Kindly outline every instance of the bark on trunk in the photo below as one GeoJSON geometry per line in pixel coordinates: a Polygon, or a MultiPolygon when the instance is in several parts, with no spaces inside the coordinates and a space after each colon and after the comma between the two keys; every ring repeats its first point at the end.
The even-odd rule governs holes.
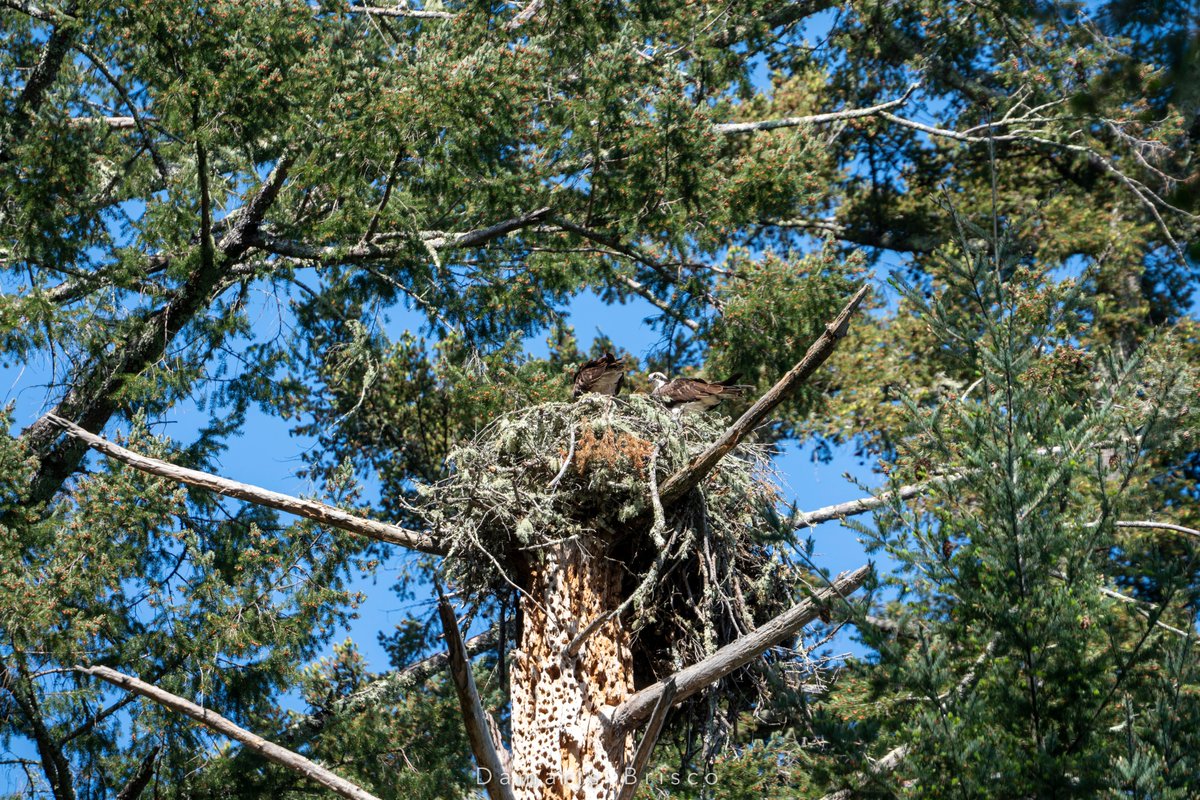
{"type": "Polygon", "coordinates": [[[610,800],[616,796],[631,759],[629,739],[613,725],[613,713],[633,691],[633,673],[629,634],[615,617],[595,630],[571,658],[567,647],[588,624],[621,604],[622,565],[606,557],[603,543],[573,541],[547,548],[542,561],[531,568],[521,603],[523,623],[519,652],[514,654],[511,680],[512,720],[512,779],[517,800],[610,800]]]}

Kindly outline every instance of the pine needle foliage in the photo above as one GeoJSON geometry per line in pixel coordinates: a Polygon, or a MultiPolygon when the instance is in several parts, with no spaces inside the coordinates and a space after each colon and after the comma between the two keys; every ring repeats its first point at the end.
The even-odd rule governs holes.
{"type": "Polygon", "coordinates": [[[898,484],[931,479],[936,487],[913,506],[894,503],[873,528],[857,526],[898,568],[884,581],[901,634],[895,637],[862,625],[866,642],[879,650],[878,662],[844,683],[841,726],[830,738],[875,738],[874,759],[902,747],[905,757],[896,773],[863,780],[889,797],[1176,797],[1195,784],[1200,763],[1180,746],[1195,737],[1178,725],[1197,713],[1196,605],[1185,590],[1200,556],[1196,541],[1176,542],[1184,552],[1174,564],[1146,559],[1137,565],[1138,585],[1158,587],[1154,603],[1136,598],[1113,574],[1135,551],[1120,520],[1149,518],[1162,511],[1142,488],[1169,466],[1171,452],[1185,451],[1197,376],[1193,367],[1174,359],[1170,340],[1151,342],[1129,357],[1079,346],[1089,321],[1077,286],[989,253],[964,249],[948,261],[947,282],[933,297],[902,287],[905,302],[976,379],[966,387],[948,387],[935,402],[908,403],[909,433],[900,442],[891,477],[898,484]]]}

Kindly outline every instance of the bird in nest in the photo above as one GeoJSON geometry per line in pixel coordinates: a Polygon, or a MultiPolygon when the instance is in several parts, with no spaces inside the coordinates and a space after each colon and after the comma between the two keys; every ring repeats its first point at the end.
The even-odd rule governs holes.
{"type": "Polygon", "coordinates": [[[611,396],[618,395],[623,385],[625,377],[625,366],[623,360],[614,357],[612,353],[606,352],[603,356],[587,361],[578,368],[573,377],[573,399],[577,399],[588,392],[611,396]]]}
{"type": "Polygon", "coordinates": [[[753,387],[736,383],[739,376],[735,375],[724,381],[708,381],[703,379],[678,377],[670,381],[662,372],[655,372],[648,375],[648,379],[655,385],[650,395],[659,400],[676,415],[701,412],[711,409],[727,398],[738,397],[753,387]]]}

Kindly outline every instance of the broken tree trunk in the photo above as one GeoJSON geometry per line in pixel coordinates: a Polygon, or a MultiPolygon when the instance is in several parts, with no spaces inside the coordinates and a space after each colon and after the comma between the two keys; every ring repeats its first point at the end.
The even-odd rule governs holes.
{"type": "Polygon", "coordinates": [[[570,643],[591,622],[621,605],[622,568],[618,562],[608,559],[604,542],[573,540],[545,548],[542,559],[530,569],[520,602],[523,620],[519,650],[514,653],[511,677],[512,768],[517,800],[612,800],[632,761],[628,735],[612,724],[614,712],[633,692],[633,668],[629,634],[616,616],[598,627],[571,656],[568,651],[570,643]]]}

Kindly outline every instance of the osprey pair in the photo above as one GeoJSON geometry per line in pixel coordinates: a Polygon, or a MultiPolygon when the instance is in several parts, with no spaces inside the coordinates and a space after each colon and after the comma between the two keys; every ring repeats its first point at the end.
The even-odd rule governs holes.
{"type": "MultiPolygon", "coordinates": [[[[736,384],[736,375],[724,381],[711,382],[702,379],[686,378],[676,378],[670,381],[662,372],[654,372],[647,376],[654,385],[651,395],[676,413],[692,413],[706,410],[718,404],[727,397],[741,396],[750,386],[736,384]]],[[[616,358],[610,353],[606,353],[601,357],[590,360],[579,367],[573,378],[573,396],[576,400],[585,393],[596,393],[613,396],[618,395],[624,383],[625,366],[622,360],[616,358]]]]}

